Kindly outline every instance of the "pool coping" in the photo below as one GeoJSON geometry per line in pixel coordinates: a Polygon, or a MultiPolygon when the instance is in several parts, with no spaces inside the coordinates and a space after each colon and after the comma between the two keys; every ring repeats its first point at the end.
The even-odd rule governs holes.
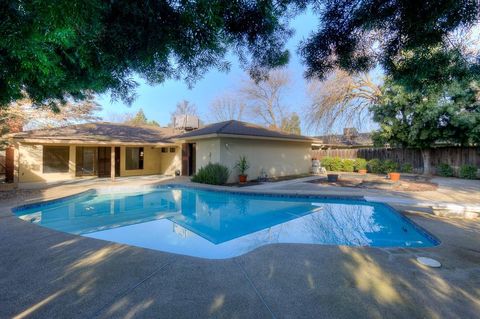
{"type": "MultiPolygon", "coordinates": [[[[244,189],[237,189],[233,190],[229,188],[193,183],[174,183],[167,181],[135,187],[140,191],[155,190],[161,188],[175,187],[209,191],[214,192],[256,196],[263,197],[298,198],[340,200],[352,200],[374,204],[384,205],[388,210],[397,215],[405,222],[412,226],[418,232],[432,242],[432,246],[411,247],[395,246],[355,246],[345,245],[319,244],[320,245],[340,246],[353,247],[368,247],[386,249],[396,249],[400,248],[407,249],[412,249],[416,248],[429,249],[438,247],[442,245],[442,241],[435,235],[426,229],[386,202],[374,201],[370,201],[363,196],[353,195],[335,195],[299,193],[293,193],[286,190],[264,191],[244,189]]],[[[78,193],[51,199],[21,205],[10,208],[11,213],[18,218],[17,212],[18,210],[45,206],[51,204],[61,203],[77,197],[93,194],[109,193],[109,190],[114,189],[120,192],[114,192],[120,194],[129,189],[129,193],[133,193],[130,188],[121,186],[117,187],[114,186],[109,188],[91,188],[78,193]]],[[[247,253],[255,250],[263,246],[274,245],[278,243],[273,243],[257,247],[247,253]]],[[[210,258],[185,255],[190,257],[210,260],[210,258]]],[[[82,236],[82,234],[78,234],[63,232],[75,236],[82,236]]],[[[221,260],[239,257],[235,256],[222,259],[221,260]]],[[[47,229],[58,231],[54,229],[49,228],[47,229]]]]}

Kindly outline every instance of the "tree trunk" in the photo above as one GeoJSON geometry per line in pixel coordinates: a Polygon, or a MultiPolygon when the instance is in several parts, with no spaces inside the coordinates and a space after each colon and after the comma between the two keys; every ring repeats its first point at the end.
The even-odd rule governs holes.
{"type": "Polygon", "coordinates": [[[426,175],[430,175],[432,174],[431,169],[431,149],[422,149],[421,152],[423,160],[423,174],[426,175]]]}

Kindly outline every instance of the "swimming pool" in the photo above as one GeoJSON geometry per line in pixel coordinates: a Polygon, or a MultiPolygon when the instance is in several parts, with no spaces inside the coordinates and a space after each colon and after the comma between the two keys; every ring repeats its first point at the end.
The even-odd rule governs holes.
{"type": "Polygon", "coordinates": [[[438,244],[437,240],[405,217],[384,204],[368,202],[363,200],[237,193],[205,190],[176,185],[169,185],[135,191],[110,193],[97,191],[90,191],[63,199],[18,207],[13,210],[19,218],[42,226],[69,233],[147,248],[199,257],[218,259],[241,255],[260,246],[275,243],[298,243],[388,247],[430,247],[438,244]]]}

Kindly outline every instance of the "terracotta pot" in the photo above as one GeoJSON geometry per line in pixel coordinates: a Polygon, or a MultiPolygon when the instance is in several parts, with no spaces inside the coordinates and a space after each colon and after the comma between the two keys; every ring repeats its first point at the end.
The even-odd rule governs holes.
{"type": "Polygon", "coordinates": [[[359,168],[358,173],[364,175],[367,173],[367,170],[365,169],[360,169],[359,168]]]}
{"type": "Polygon", "coordinates": [[[337,182],[338,180],[339,175],[337,174],[327,174],[327,178],[328,182],[337,182]]]}
{"type": "Polygon", "coordinates": [[[389,172],[389,177],[391,181],[399,181],[400,179],[400,173],[395,172],[391,172],[390,174],[389,172]]]}
{"type": "Polygon", "coordinates": [[[239,182],[242,184],[247,182],[247,175],[239,175],[239,182]]]}

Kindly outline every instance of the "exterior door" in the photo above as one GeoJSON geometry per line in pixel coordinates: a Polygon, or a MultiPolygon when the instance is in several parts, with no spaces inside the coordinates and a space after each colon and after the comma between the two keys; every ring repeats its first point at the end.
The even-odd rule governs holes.
{"type": "Polygon", "coordinates": [[[195,143],[185,143],[183,144],[182,145],[182,176],[189,176],[193,175],[195,171],[196,161],[195,155],[196,153],[196,147],[195,143]]]}
{"type": "Polygon", "coordinates": [[[120,176],[120,147],[115,147],[115,176],[118,177],[120,176]]]}
{"type": "Polygon", "coordinates": [[[97,147],[76,147],[76,176],[97,176],[97,166],[98,162],[97,157],[97,147]]]}
{"type": "Polygon", "coordinates": [[[111,175],[111,147],[98,147],[98,176],[101,177],[110,177],[111,175]]]}
{"type": "Polygon", "coordinates": [[[14,158],[15,150],[13,147],[9,147],[6,149],[5,158],[5,182],[8,183],[13,183],[14,181],[14,169],[15,171],[14,162],[14,158]]]}

